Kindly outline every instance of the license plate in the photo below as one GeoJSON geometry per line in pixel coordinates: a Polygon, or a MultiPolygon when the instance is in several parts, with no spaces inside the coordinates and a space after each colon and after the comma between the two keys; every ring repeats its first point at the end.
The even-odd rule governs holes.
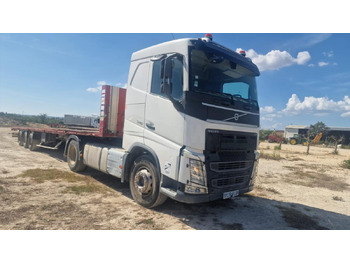
{"type": "Polygon", "coordinates": [[[234,190],[236,191],[232,191],[223,193],[223,199],[226,199],[234,197],[239,195],[239,190],[234,190]]]}

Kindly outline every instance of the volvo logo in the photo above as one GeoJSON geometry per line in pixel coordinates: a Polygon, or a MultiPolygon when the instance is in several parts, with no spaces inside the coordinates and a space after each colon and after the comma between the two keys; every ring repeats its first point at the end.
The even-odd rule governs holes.
{"type": "Polygon", "coordinates": [[[247,115],[248,114],[241,114],[241,115],[237,113],[235,113],[234,116],[223,120],[224,121],[228,121],[234,119],[232,120],[238,121],[240,117],[247,115]]]}

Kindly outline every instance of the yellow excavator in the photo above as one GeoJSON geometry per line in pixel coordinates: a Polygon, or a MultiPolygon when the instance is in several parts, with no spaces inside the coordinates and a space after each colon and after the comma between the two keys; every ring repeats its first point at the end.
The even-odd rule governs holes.
{"type": "MultiPolygon", "coordinates": [[[[297,134],[298,135],[294,135],[294,137],[290,138],[290,144],[294,145],[298,144],[302,144],[306,146],[307,144],[307,142],[305,138],[297,134]]],[[[314,145],[318,143],[322,136],[322,132],[319,133],[319,134],[315,136],[315,138],[311,141],[311,145],[314,145]]]]}
{"type": "Polygon", "coordinates": [[[321,131],[318,135],[317,134],[313,140],[312,140],[311,144],[314,145],[318,143],[322,136],[322,132],[321,131]]]}

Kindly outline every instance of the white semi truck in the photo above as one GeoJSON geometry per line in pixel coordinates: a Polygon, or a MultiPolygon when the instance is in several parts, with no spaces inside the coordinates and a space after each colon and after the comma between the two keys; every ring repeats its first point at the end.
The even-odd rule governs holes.
{"type": "Polygon", "coordinates": [[[212,40],[212,36],[208,34],[202,39],[182,39],[170,41],[132,53],[127,89],[106,86],[102,88],[100,126],[95,130],[60,128],[35,128],[17,127],[12,129],[19,130],[19,144],[34,150],[41,147],[57,149],[59,145],[65,144],[64,154],[72,171],[81,172],[88,166],[119,178],[124,182],[129,183],[133,199],[142,206],[152,208],[162,204],[168,197],[186,203],[198,203],[229,198],[252,191],[256,174],[259,155],[257,151],[259,128],[259,110],[255,78],[260,74],[256,65],[242,52],[238,53],[220,45],[212,40]]]}

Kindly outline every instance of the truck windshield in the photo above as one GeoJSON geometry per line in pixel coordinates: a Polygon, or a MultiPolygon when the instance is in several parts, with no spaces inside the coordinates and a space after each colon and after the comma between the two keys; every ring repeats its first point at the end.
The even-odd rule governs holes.
{"type": "Polygon", "coordinates": [[[193,91],[211,94],[218,96],[231,98],[233,100],[238,100],[249,103],[257,104],[257,92],[255,78],[254,74],[250,70],[223,57],[218,54],[206,52],[201,50],[193,49],[191,52],[191,65],[190,88],[193,91]]]}

